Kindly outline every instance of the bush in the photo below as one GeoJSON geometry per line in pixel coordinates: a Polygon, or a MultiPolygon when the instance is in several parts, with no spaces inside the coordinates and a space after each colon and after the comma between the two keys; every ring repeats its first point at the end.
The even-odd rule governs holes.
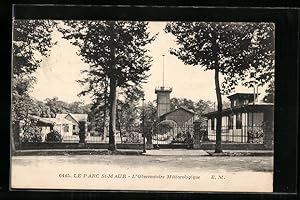
{"type": "Polygon", "coordinates": [[[61,142],[63,138],[59,132],[55,130],[51,130],[46,136],[45,141],[48,142],[61,142]]]}
{"type": "Polygon", "coordinates": [[[142,141],[141,133],[137,132],[129,132],[131,133],[127,133],[123,134],[122,139],[123,139],[123,143],[141,143],[142,141]]]}
{"type": "Polygon", "coordinates": [[[27,124],[24,128],[24,132],[20,139],[22,140],[20,141],[26,143],[29,142],[42,142],[43,138],[41,133],[41,129],[39,127],[32,123],[27,124]]]}
{"type": "Polygon", "coordinates": [[[263,142],[264,136],[264,132],[262,128],[260,127],[255,127],[248,130],[248,139],[249,141],[247,142],[251,143],[255,143],[262,144],[263,142]]]}

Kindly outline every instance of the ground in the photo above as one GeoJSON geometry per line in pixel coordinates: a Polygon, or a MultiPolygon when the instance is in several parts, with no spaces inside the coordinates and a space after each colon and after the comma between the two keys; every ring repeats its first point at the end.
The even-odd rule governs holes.
{"type": "Polygon", "coordinates": [[[67,155],[63,156],[13,156],[12,161],[12,186],[16,188],[54,188],[77,189],[107,189],[111,190],[122,189],[130,190],[134,189],[141,190],[150,190],[189,191],[264,191],[268,192],[272,191],[273,161],[273,157],[269,156],[256,157],[250,156],[245,156],[241,157],[237,156],[224,156],[214,157],[210,156],[162,155],[67,155]]]}

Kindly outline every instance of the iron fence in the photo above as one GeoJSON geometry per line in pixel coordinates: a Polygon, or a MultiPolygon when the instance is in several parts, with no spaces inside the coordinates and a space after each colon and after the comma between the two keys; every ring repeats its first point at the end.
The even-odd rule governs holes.
{"type": "MultiPolygon", "coordinates": [[[[177,126],[149,126],[143,127],[139,125],[130,126],[126,126],[120,127],[116,130],[115,139],[116,143],[126,143],[143,144],[143,133],[145,133],[146,141],[147,144],[175,144],[185,144],[207,142],[215,142],[216,138],[216,131],[211,129],[211,127],[207,127],[206,129],[201,128],[197,128],[193,125],[177,126]]],[[[234,128],[227,126],[221,126],[221,136],[222,142],[235,143],[251,143],[260,144],[264,143],[265,135],[268,134],[268,137],[273,139],[273,129],[267,129],[262,126],[242,126],[238,128],[234,128]]],[[[108,130],[103,132],[90,131],[85,134],[85,143],[109,143],[109,135],[108,130]]],[[[79,143],[79,135],[62,135],[62,141],[57,141],[63,143],[79,143]]],[[[32,143],[41,142],[45,142],[44,140],[40,141],[33,140],[32,143]]]]}
{"type": "MultiPolygon", "coordinates": [[[[115,133],[115,139],[116,143],[142,143],[143,141],[142,134],[142,130],[140,126],[127,126],[125,127],[119,127],[119,128],[115,133]]],[[[85,142],[88,143],[108,143],[109,141],[109,132],[107,128],[106,131],[100,132],[95,131],[87,132],[85,135],[85,142]]],[[[74,135],[68,136],[70,135],[64,135],[63,138],[62,142],[69,143],[79,143],[79,137],[78,135],[74,135]]]]}
{"type": "Polygon", "coordinates": [[[186,144],[191,143],[192,138],[193,140],[193,135],[194,129],[192,125],[189,125],[185,126],[176,126],[172,127],[164,126],[157,126],[153,128],[152,137],[152,144],[158,144],[156,145],[163,144],[186,144]]]}
{"type": "MultiPolygon", "coordinates": [[[[221,138],[222,142],[241,143],[255,143],[260,144],[264,143],[264,137],[266,133],[266,132],[263,126],[254,126],[250,125],[252,126],[241,126],[237,128],[233,128],[228,126],[222,126],[221,129],[221,138]]],[[[214,129],[208,128],[206,135],[203,139],[203,141],[215,141],[216,139],[216,130],[214,129]]],[[[267,133],[270,134],[274,134],[272,133],[267,133]]]]}

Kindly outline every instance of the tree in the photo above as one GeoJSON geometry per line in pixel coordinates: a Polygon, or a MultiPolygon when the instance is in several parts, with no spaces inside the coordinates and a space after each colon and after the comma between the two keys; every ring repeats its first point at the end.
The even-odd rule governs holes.
{"type": "Polygon", "coordinates": [[[196,65],[202,67],[206,70],[213,70],[215,83],[217,102],[217,109],[216,142],[215,153],[222,152],[221,137],[221,131],[222,93],[227,94],[233,90],[240,80],[244,85],[253,86],[246,78],[250,76],[250,71],[256,71],[255,76],[252,74],[256,81],[263,84],[269,80],[272,76],[272,72],[274,68],[274,25],[269,23],[249,23],[207,22],[171,22],[166,25],[165,31],[172,34],[176,37],[177,49],[171,49],[170,53],[176,56],[187,65],[196,65]],[[219,78],[220,74],[224,75],[224,81],[221,89],[219,78]]]}
{"type": "Polygon", "coordinates": [[[265,92],[266,92],[266,94],[264,98],[263,99],[264,102],[269,103],[274,103],[275,93],[275,89],[274,80],[271,80],[268,86],[268,87],[265,92]]]}
{"type": "Polygon", "coordinates": [[[173,110],[177,108],[182,106],[183,107],[193,110],[195,109],[194,102],[192,100],[184,98],[171,98],[170,101],[170,109],[173,110]]]}
{"type": "Polygon", "coordinates": [[[157,109],[155,104],[153,103],[156,101],[148,101],[150,102],[145,102],[144,107],[144,119],[146,123],[154,122],[157,118],[156,111],[157,113],[157,109]]]}
{"type": "Polygon", "coordinates": [[[195,102],[195,112],[199,119],[203,118],[203,114],[206,113],[211,112],[215,109],[214,108],[213,102],[200,99],[199,101],[195,102]]]}
{"type": "Polygon", "coordinates": [[[82,82],[88,86],[84,93],[91,93],[96,98],[102,94],[106,89],[108,94],[108,104],[110,117],[109,120],[109,150],[116,151],[116,146],[115,140],[116,122],[117,94],[117,87],[129,91],[135,88],[141,89],[141,83],[147,78],[146,71],[150,70],[151,57],[147,55],[148,50],[144,47],[154,40],[156,36],[150,37],[148,30],[148,23],[135,21],[65,21],[66,27],[60,29],[66,39],[70,40],[71,43],[79,47],[79,54],[84,62],[90,64],[90,69],[86,71],[87,76],[82,82]]]}
{"type": "Polygon", "coordinates": [[[12,120],[13,134],[11,134],[11,139],[12,149],[14,152],[15,146],[14,138],[19,134],[19,122],[23,120],[27,120],[28,115],[36,109],[35,105],[36,106],[31,98],[28,94],[28,90],[32,85],[36,79],[31,74],[39,67],[41,62],[44,57],[48,55],[49,50],[55,43],[51,39],[51,34],[56,24],[54,21],[46,20],[13,20],[13,39],[12,46],[13,44],[12,73],[12,120]]]}
{"type": "Polygon", "coordinates": [[[58,99],[58,97],[52,97],[54,98],[49,98],[45,99],[45,105],[49,107],[50,111],[50,116],[54,118],[55,118],[57,114],[66,113],[71,113],[71,111],[69,107],[69,104],[65,102],[58,99]]]}

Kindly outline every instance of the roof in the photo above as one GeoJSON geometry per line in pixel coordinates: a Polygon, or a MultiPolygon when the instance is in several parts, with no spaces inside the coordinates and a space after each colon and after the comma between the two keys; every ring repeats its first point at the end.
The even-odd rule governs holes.
{"type": "MultiPolygon", "coordinates": [[[[227,96],[227,98],[231,100],[232,99],[236,98],[243,95],[244,96],[252,97],[255,95],[252,93],[235,93],[235,94],[227,96]]],[[[255,94],[256,98],[259,94],[255,94]]]]}
{"type": "Polygon", "coordinates": [[[46,118],[32,115],[28,116],[32,119],[34,119],[41,123],[48,125],[63,124],[68,124],[72,123],[72,122],[64,118],[46,118]]]}
{"type": "Polygon", "coordinates": [[[72,117],[76,122],[83,121],[87,121],[88,115],[89,114],[78,114],[69,113],[65,114],[56,114],[56,118],[66,118],[68,115],[72,117]]]}
{"type": "MultiPolygon", "coordinates": [[[[274,106],[274,104],[272,103],[262,103],[259,102],[254,104],[253,103],[242,105],[225,109],[222,110],[222,114],[228,114],[233,112],[246,111],[252,111],[254,109],[260,110],[263,109],[273,108],[274,106]]],[[[211,112],[203,114],[203,116],[207,117],[216,115],[217,113],[217,111],[212,111],[214,112],[211,112]]]]}
{"type": "Polygon", "coordinates": [[[69,114],[56,114],[56,118],[64,118],[69,114]]]}
{"type": "Polygon", "coordinates": [[[43,118],[38,116],[30,115],[29,114],[29,118],[34,119],[41,123],[48,125],[53,125],[56,124],[52,121],[48,119],[50,118],[43,118]]]}
{"type": "Polygon", "coordinates": [[[46,118],[46,119],[55,123],[56,124],[71,124],[72,122],[66,119],[62,118],[46,118]]]}
{"type": "Polygon", "coordinates": [[[195,112],[186,108],[182,106],[178,108],[165,113],[160,116],[161,117],[169,114],[181,109],[192,114],[195,114],[195,112]]]}

